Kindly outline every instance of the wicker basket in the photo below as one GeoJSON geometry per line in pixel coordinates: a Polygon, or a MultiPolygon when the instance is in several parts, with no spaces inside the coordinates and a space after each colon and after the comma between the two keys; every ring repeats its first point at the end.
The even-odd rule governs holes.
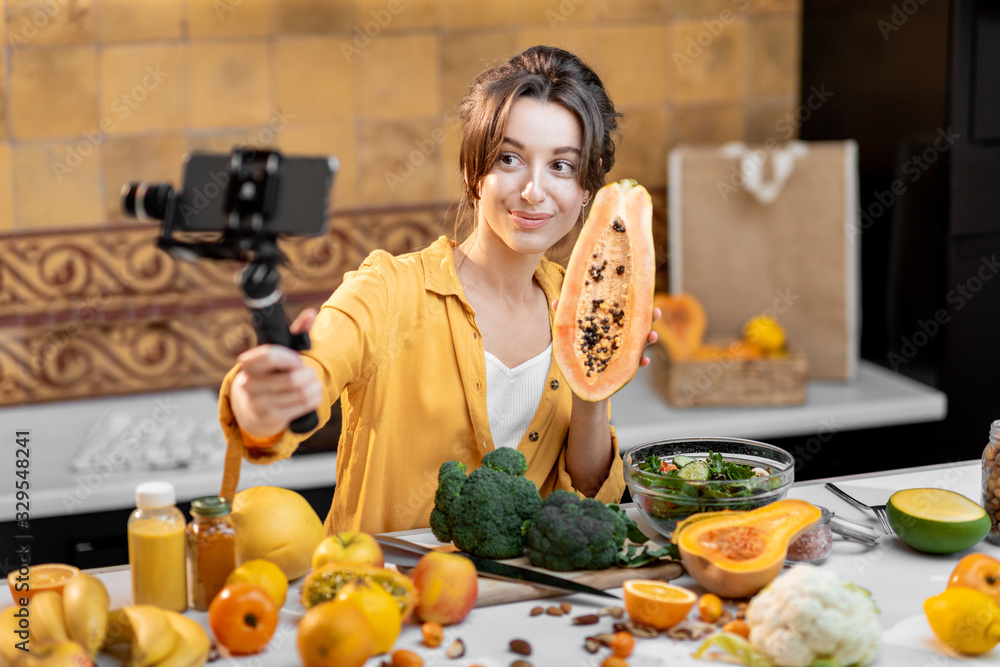
{"type": "MultiPolygon", "coordinates": [[[[720,359],[679,361],[671,359],[664,345],[656,344],[648,348],[652,364],[651,382],[658,393],[673,407],[794,405],[805,403],[808,368],[807,358],[802,351],[792,350],[785,356],[760,359],[742,359],[724,356],[720,359]]],[[[716,341],[711,344],[726,346],[734,341],[716,341]]]]}

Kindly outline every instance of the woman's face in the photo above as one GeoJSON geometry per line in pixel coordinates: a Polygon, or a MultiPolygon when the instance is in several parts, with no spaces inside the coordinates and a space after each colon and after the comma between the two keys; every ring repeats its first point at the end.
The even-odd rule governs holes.
{"type": "Polygon", "coordinates": [[[512,105],[498,159],[480,185],[479,223],[512,250],[524,254],[541,254],[565,236],[579,219],[585,193],[578,182],[578,171],[582,158],[582,130],[579,122],[571,112],[559,104],[542,102],[530,97],[519,97],[512,105]]]}

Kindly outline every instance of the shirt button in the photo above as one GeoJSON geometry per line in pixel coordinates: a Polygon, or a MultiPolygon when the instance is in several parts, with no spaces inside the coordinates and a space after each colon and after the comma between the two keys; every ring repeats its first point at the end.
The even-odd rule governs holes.
{"type": "Polygon", "coordinates": [[[558,380],[554,379],[550,382],[550,386],[552,390],[558,389],[559,385],[559,384],[558,380]]]}
{"type": "Polygon", "coordinates": [[[529,440],[533,442],[537,441],[539,437],[538,433],[533,431],[533,432],[529,433],[529,440]]]}

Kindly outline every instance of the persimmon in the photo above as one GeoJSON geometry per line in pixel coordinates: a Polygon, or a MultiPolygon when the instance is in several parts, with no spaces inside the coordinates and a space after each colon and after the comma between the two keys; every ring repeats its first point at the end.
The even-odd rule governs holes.
{"type": "Polygon", "coordinates": [[[211,602],[208,613],[209,625],[216,639],[232,655],[248,655],[257,653],[269,643],[276,629],[278,621],[278,609],[271,595],[262,587],[245,582],[234,582],[224,587],[211,602]]]}

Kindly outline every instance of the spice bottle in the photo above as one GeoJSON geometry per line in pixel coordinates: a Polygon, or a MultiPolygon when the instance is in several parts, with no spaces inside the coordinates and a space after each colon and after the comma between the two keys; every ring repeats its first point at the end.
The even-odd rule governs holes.
{"type": "Polygon", "coordinates": [[[982,504],[991,521],[991,528],[985,540],[994,544],[1000,545],[1000,502],[1000,420],[992,421],[989,440],[982,454],[982,504]]]}
{"type": "Polygon", "coordinates": [[[175,505],[175,493],[173,485],[167,482],[149,482],[138,485],[136,492],[136,509],[129,518],[127,527],[129,560],[131,575],[133,604],[147,604],[179,612],[185,611],[187,607],[185,564],[185,517],[175,505]]]}
{"type": "Polygon", "coordinates": [[[231,503],[223,497],[211,496],[193,500],[190,509],[192,519],[186,529],[188,598],[190,606],[200,611],[207,610],[212,600],[225,584],[226,577],[236,568],[235,529],[231,519],[231,503]]]}

